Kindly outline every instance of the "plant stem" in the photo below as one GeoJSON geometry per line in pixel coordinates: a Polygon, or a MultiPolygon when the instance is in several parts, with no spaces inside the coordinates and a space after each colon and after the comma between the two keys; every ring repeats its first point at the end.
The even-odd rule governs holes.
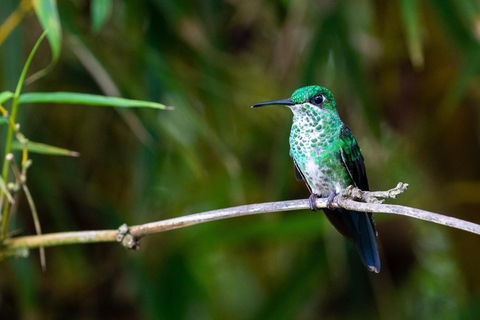
{"type": "MultiPolygon", "coordinates": [[[[6,201],[3,212],[1,222],[2,220],[0,236],[0,240],[6,239],[8,232],[8,223],[11,206],[10,202],[6,201]]],[[[9,125],[5,150],[5,156],[11,152],[12,143],[14,130],[15,128],[9,125]]],[[[18,106],[18,97],[16,93],[12,100],[12,110],[10,116],[10,121],[14,123],[16,117],[18,106]]],[[[2,174],[2,178],[5,184],[9,183],[8,182],[8,172],[9,162],[5,158],[4,160],[2,174]]],[[[3,198],[3,191],[2,196],[3,198]]]]}
{"type": "MultiPolygon", "coordinates": [[[[27,71],[35,53],[41,42],[46,35],[48,31],[45,31],[40,37],[37,41],[35,45],[30,53],[28,58],[24,66],[18,82],[16,88],[15,92],[12,98],[12,106],[9,121],[14,124],[16,118],[18,107],[18,101],[23,85],[26,75],[27,71]]],[[[9,202],[6,202],[1,219],[2,220],[0,234],[0,242],[7,238],[8,234],[8,223],[11,206],[9,202]]],[[[13,134],[15,130],[15,126],[9,126],[4,156],[6,156],[11,152],[12,146],[13,134]]],[[[9,183],[8,182],[8,177],[9,173],[8,168],[10,163],[4,159],[3,167],[2,172],[2,178],[5,184],[9,183]]],[[[3,197],[3,193],[4,192],[0,191],[1,197],[3,197]]]]}

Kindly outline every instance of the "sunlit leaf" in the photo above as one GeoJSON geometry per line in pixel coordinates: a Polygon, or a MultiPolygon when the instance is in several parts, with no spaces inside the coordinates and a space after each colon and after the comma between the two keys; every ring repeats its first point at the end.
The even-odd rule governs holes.
{"type": "Polygon", "coordinates": [[[105,22],[111,14],[112,6],[112,1],[110,0],[92,0],[91,5],[92,27],[92,28],[95,33],[99,32],[105,22]]]}
{"type": "Polygon", "coordinates": [[[77,104],[92,105],[118,107],[143,107],[159,109],[173,109],[173,108],[159,103],[146,101],[135,100],[97,95],[80,93],[66,92],[48,92],[46,93],[30,93],[22,94],[19,98],[19,103],[58,103],[77,104]]]}
{"type": "MultiPolygon", "coordinates": [[[[73,156],[78,157],[80,153],[62,148],[40,143],[29,141],[27,145],[28,152],[43,154],[51,155],[68,156],[73,156]]],[[[12,144],[12,148],[16,150],[23,150],[23,144],[18,141],[14,141],[12,144]]]]}
{"type": "Polygon", "coordinates": [[[0,93],[0,104],[1,104],[13,97],[14,94],[13,93],[8,91],[5,91],[0,93]]]}

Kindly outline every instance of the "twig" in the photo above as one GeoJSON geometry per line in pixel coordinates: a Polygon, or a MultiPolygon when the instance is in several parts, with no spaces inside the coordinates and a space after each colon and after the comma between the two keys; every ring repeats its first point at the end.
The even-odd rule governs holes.
{"type": "Polygon", "coordinates": [[[354,187],[350,186],[345,189],[341,195],[342,197],[363,202],[370,203],[384,203],[384,199],[390,198],[395,199],[399,195],[406,191],[409,185],[406,183],[399,182],[395,188],[385,191],[364,191],[354,187]],[[385,198],[380,200],[377,198],[385,198]]]}
{"type": "MultiPolygon", "coordinates": [[[[22,166],[22,171],[21,173],[14,160],[13,155],[10,153],[7,157],[7,161],[11,162],[12,169],[18,184],[21,185],[26,197],[29,204],[31,210],[35,228],[38,237],[42,234],[40,221],[38,215],[35,204],[28,187],[26,183],[26,172],[31,164],[31,160],[25,161],[22,166]]],[[[39,247],[41,267],[44,272],[46,271],[46,259],[45,250],[43,246],[39,247]]]]}
{"type": "MultiPolygon", "coordinates": [[[[25,248],[33,248],[85,243],[112,242],[116,241],[128,248],[137,248],[139,239],[143,236],[211,221],[235,217],[273,212],[309,209],[309,203],[308,199],[285,201],[246,205],[235,207],[204,212],[130,227],[123,225],[117,230],[109,230],[69,232],[20,237],[3,240],[3,249],[0,253],[0,258],[13,255],[25,255],[25,248]]],[[[429,221],[480,235],[480,225],[431,212],[405,206],[384,204],[379,203],[378,197],[393,198],[406,190],[407,184],[399,184],[396,188],[383,192],[362,192],[361,199],[369,199],[370,203],[359,202],[347,198],[359,191],[354,188],[349,188],[343,193],[337,196],[332,203],[334,207],[366,212],[387,213],[401,215],[429,221]]],[[[326,208],[326,198],[319,198],[316,202],[317,209],[326,208]]]]}

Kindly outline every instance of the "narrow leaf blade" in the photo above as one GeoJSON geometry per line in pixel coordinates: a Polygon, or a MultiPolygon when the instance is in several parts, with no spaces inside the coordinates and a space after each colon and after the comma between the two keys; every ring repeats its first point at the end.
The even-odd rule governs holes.
{"type": "MultiPolygon", "coordinates": [[[[71,156],[78,157],[80,154],[77,152],[58,147],[36,142],[29,141],[27,145],[28,152],[50,155],[67,156],[71,156]]],[[[23,150],[23,144],[15,140],[12,144],[12,148],[16,150],[23,150]]]]}
{"type": "Polygon", "coordinates": [[[76,104],[91,105],[115,107],[143,107],[168,110],[173,108],[159,103],[146,101],[126,99],[124,98],[112,97],[97,95],[80,93],[64,92],[49,92],[45,93],[26,93],[19,96],[19,103],[57,103],[76,104]]]}
{"type": "Polygon", "coordinates": [[[0,93],[0,104],[2,104],[8,100],[13,97],[14,94],[12,92],[8,91],[5,91],[0,93]]]}

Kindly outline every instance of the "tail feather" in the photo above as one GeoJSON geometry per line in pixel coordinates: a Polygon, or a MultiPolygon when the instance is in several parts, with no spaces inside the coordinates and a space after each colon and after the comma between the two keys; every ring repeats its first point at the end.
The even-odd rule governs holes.
{"type": "Polygon", "coordinates": [[[343,209],[334,209],[336,210],[323,209],[325,214],[334,227],[344,236],[349,240],[354,243],[362,261],[369,271],[372,271],[378,273],[380,270],[380,261],[376,238],[376,232],[372,214],[363,212],[351,211],[343,209]]]}

